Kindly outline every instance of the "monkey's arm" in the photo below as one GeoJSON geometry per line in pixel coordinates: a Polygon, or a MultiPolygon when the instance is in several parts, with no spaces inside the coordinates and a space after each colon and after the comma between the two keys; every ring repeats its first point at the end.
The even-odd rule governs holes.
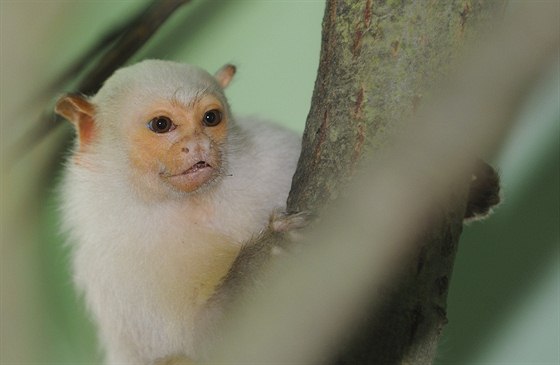
{"type": "Polygon", "coordinates": [[[237,257],[209,300],[198,320],[197,325],[202,348],[210,349],[223,322],[225,313],[233,306],[247,298],[251,298],[251,292],[263,285],[266,269],[272,267],[276,261],[280,259],[286,251],[290,251],[292,247],[291,243],[297,240],[298,231],[307,226],[311,219],[311,215],[307,212],[289,214],[285,213],[275,213],[271,214],[268,228],[255,238],[243,245],[237,257]]]}
{"type": "Polygon", "coordinates": [[[297,232],[308,225],[311,219],[311,214],[308,212],[292,213],[280,213],[276,212],[271,215],[268,227],[265,231],[243,246],[227,274],[223,279],[214,296],[211,300],[213,300],[225,305],[242,291],[252,286],[248,282],[257,285],[260,280],[258,273],[261,269],[267,266],[273,258],[282,254],[285,250],[289,249],[288,245],[292,242],[297,241],[297,232]]]}

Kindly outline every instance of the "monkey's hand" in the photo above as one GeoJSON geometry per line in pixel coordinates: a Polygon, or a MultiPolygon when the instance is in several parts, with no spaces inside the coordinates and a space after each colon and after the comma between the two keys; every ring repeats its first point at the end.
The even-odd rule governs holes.
{"type": "MultiPolygon", "coordinates": [[[[308,225],[312,219],[312,214],[306,211],[295,213],[289,213],[281,211],[276,211],[271,214],[269,222],[269,229],[275,233],[283,236],[284,240],[290,243],[297,243],[301,241],[302,237],[302,229],[308,226],[308,225]]],[[[279,251],[284,249],[278,247],[279,251]]],[[[273,247],[274,250],[277,247],[273,247]]]]}
{"type": "Polygon", "coordinates": [[[240,251],[228,274],[224,279],[223,286],[232,288],[237,286],[239,281],[251,280],[264,267],[270,264],[273,257],[289,252],[296,249],[297,244],[301,239],[301,230],[308,225],[311,220],[312,215],[308,212],[288,213],[279,211],[275,211],[270,216],[268,228],[258,236],[243,246],[240,251]]]}

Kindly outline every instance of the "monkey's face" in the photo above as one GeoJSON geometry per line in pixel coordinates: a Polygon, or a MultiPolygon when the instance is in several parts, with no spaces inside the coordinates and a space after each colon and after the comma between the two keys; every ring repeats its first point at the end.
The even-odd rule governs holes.
{"type": "Polygon", "coordinates": [[[229,118],[227,109],[218,98],[212,95],[204,95],[187,105],[172,101],[160,101],[148,106],[135,117],[134,126],[127,127],[128,143],[127,153],[132,166],[134,180],[138,179],[140,184],[148,184],[150,189],[159,188],[153,184],[162,184],[175,190],[186,192],[192,192],[210,183],[220,176],[222,169],[223,151],[226,141],[229,118]]]}
{"type": "Polygon", "coordinates": [[[68,94],[58,100],[55,109],[56,113],[72,122],[77,132],[77,141],[73,160],[80,166],[106,174],[125,177],[130,187],[148,198],[161,198],[170,194],[195,192],[217,180],[223,173],[230,118],[229,111],[223,92],[235,74],[235,65],[225,65],[213,76],[194,66],[159,60],[146,60],[119,70],[107,80],[97,94],[90,98],[77,94],[68,94]]]}

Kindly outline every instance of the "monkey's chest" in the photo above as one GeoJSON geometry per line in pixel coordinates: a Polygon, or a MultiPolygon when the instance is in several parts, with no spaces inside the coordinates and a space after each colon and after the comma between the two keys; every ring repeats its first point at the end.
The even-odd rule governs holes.
{"type": "Polygon", "coordinates": [[[154,247],[146,255],[153,258],[158,264],[146,278],[147,285],[154,287],[154,292],[159,294],[164,299],[171,310],[179,305],[186,305],[196,310],[203,306],[215,290],[220,281],[227,273],[239,251],[240,246],[234,243],[231,239],[212,232],[196,232],[196,236],[191,241],[187,240],[176,241],[166,244],[166,248],[154,247]]]}
{"type": "Polygon", "coordinates": [[[121,342],[126,341],[147,359],[194,348],[194,325],[197,315],[229,269],[240,248],[228,238],[212,232],[194,230],[185,232],[176,239],[165,233],[156,239],[147,235],[142,243],[142,237],[124,237],[112,243],[112,247],[101,247],[104,245],[85,245],[76,250],[75,265],[78,284],[83,288],[89,305],[98,321],[107,341],[121,342]]]}

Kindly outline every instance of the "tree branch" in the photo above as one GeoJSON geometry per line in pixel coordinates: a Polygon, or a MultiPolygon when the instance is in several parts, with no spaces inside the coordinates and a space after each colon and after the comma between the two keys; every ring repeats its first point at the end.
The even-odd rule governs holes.
{"type": "Polygon", "coordinates": [[[177,9],[192,0],[161,0],[155,1],[151,5],[132,27],[123,34],[97,64],[95,68],[86,76],[78,88],[79,92],[87,94],[94,93],[98,90],[103,82],[117,69],[123,66],[126,61],[135,54],[160,27],[177,9]]]}
{"type": "MultiPolygon", "coordinates": [[[[124,65],[151,37],[172,14],[183,5],[192,0],[154,0],[141,14],[116,29],[109,32],[79,59],[69,71],[58,78],[53,85],[59,87],[72,76],[77,74],[77,70],[81,70],[89,68],[93,52],[106,50],[99,60],[92,66],[90,71],[83,77],[76,88],[75,92],[89,95],[97,92],[105,80],[116,70],[124,65]]],[[[34,146],[62,123],[58,116],[53,116],[51,106],[32,127],[16,144],[12,150],[13,156],[23,156],[34,146]]],[[[16,161],[18,157],[10,157],[7,161],[16,161]]]]}

